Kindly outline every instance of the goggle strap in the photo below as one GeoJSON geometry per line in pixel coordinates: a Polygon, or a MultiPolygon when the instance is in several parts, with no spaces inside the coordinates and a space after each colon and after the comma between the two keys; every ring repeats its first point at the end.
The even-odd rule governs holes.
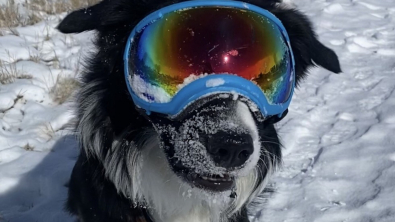
{"type": "Polygon", "coordinates": [[[286,117],[288,113],[288,109],[286,109],[283,113],[269,117],[265,122],[269,124],[274,124],[280,121],[286,117]]]}

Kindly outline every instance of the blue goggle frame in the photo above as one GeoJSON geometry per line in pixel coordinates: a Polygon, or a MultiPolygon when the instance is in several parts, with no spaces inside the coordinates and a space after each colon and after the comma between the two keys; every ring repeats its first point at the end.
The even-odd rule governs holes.
{"type": "Polygon", "coordinates": [[[145,110],[148,115],[152,112],[164,114],[171,116],[175,116],[185,109],[189,104],[198,99],[209,95],[225,93],[240,94],[255,103],[264,117],[278,115],[280,118],[288,108],[292,98],[295,86],[295,61],[288,34],[280,20],[268,11],[259,7],[243,2],[238,1],[218,0],[214,1],[206,0],[193,0],[174,4],[160,9],[148,15],[137,24],[132,31],[128,39],[124,55],[124,70],[127,87],[135,105],[145,110]],[[291,73],[293,84],[290,95],[287,101],[281,104],[270,104],[265,96],[263,91],[256,85],[252,82],[241,77],[224,73],[211,74],[196,80],[190,83],[175,94],[171,101],[166,103],[160,103],[148,102],[140,98],[133,90],[129,81],[130,76],[128,64],[129,64],[129,54],[130,48],[136,34],[146,26],[161,18],[166,14],[183,9],[187,9],[202,6],[208,6],[229,7],[252,11],[264,16],[272,21],[276,24],[283,35],[288,47],[291,58],[291,73]],[[207,86],[207,81],[215,81],[221,78],[221,84],[214,86],[207,86]]]}

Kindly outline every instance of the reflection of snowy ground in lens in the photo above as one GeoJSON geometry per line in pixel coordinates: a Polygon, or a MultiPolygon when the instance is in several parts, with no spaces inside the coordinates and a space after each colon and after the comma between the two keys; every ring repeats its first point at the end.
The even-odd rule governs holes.
{"type": "MultiPolygon", "coordinates": [[[[280,135],[285,146],[283,167],[271,181],[275,191],[270,197],[264,210],[257,215],[262,215],[257,221],[316,222],[359,222],[364,221],[395,222],[395,140],[393,136],[395,129],[395,23],[395,2],[391,0],[286,0],[295,4],[312,19],[321,41],[336,51],[340,59],[344,73],[336,75],[322,69],[312,69],[309,77],[296,92],[288,117],[278,124],[280,135]]],[[[12,35],[0,36],[0,61],[13,64],[9,68],[24,74],[12,83],[0,86],[0,221],[31,222],[73,221],[62,209],[67,191],[66,185],[78,152],[73,138],[65,136],[69,132],[65,124],[72,118],[70,101],[57,106],[50,93],[59,78],[73,77],[79,72],[80,52],[86,53],[90,50],[92,33],[65,36],[54,29],[59,20],[55,17],[48,20],[29,27],[16,28],[20,36],[12,35]]]]}

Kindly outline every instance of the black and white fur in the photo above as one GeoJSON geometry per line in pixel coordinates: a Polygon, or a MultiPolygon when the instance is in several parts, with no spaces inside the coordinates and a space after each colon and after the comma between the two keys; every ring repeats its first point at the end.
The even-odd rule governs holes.
{"type": "MultiPolygon", "coordinates": [[[[160,115],[147,116],[136,108],[129,95],[124,78],[122,58],[128,36],[135,25],[149,13],[162,7],[179,1],[137,0],[105,0],[96,5],[70,13],[57,28],[64,33],[75,33],[90,30],[96,30],[96,42],[97,52],[93,53],[87,63],[77,101],[78,107],[78,122],[76,130],[81,142],[81,152],[73,171],[69,185],[69,196],[67,202],[67,210],[78,217],[79,222],[135,222],[139,221],[172,222],[190,221],[211,222],[248,221],[248,206],[263,190],[270,176],[281,162],[281,147],[274,124],[278,119],[261,120],[253,106],[246,100],[233,95],[219,95],[196,104],[192,104],[181,116],[170,120],[160,115]],[[230,168],[219,167],[207,152],[201,137],[215,135],[218,131],[222,131],[248,134],[253,140],[253,151],[242,167],[230,168]],[[226,174],[234,178],[235,187],[229,190],[217,192],[196,187],[184,181],[174,170],[174,158],[185,167],[199,175],[219,175],[226,174]]],[[[338,74],[341,70],[336,54],[318,41],[309,20],[297,10],[283,7],[278,0],[247,0],[247,2],[269,10],[281,20],[288,32],[295,57],[297,85],[306,75],[307,69],[315,64],[338,74]]]]}

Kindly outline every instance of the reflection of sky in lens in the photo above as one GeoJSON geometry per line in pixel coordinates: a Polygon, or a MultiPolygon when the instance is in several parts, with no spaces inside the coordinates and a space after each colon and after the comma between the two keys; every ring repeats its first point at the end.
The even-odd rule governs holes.
{"type": "Polygon", "coordinates": [[[289,81],[290,76],[285,75],[290,65],[290,56],[286,44],[282,39],[282,35],[275,24],[266,18],[256,13],[232,8],[222,8],[202,7],[174,12],[167,14],[160,19],[149,25],[139,34],[134,39],[136,44],[132,44],[131,54],[136,56],[130,60],[131,72],[139,75],[150,84],[161,87],[172,96],[177,92],[177,85],[182,84],[185,78],[193,74],[197,75],[205,73],[230,73],[254,81],[265,93],[270,103],[282,103],[288,99],[292,85],[289,81]]]}

